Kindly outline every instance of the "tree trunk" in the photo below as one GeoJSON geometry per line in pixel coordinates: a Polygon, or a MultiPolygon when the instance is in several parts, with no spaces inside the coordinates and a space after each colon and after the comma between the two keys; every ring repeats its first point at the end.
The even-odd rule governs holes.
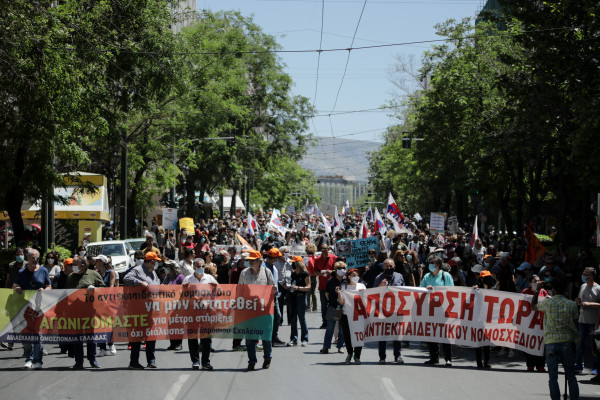
{"type": "Polygon", "coordinates": [[[238,189],[237,185],[238,186],[237,182],[236,182],[233,187],[233,190],[230,205],[230,212],[229,210],[230,217],[235,217],[236,213],[235,214],[236,206],[236,200],[238,189]]]}

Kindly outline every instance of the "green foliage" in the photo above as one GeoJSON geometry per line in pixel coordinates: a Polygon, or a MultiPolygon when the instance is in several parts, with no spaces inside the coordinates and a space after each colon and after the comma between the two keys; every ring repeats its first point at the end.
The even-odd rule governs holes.
{"type": "Polygon", "coordinates": [[[49,253],[55,251],[59,254],[60,259],[63,260],[72,256],[72,252],[66,248],[59,246],[52,246],[54,247],[48,249],[46,253],[44,253],[42,257],[40,262],[44,262],[48,254],[49,253]]]}

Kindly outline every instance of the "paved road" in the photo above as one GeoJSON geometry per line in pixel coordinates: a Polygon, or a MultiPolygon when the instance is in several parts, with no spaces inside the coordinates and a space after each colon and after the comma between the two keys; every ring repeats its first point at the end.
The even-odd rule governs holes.
{"type": "MultiPolygon", "coordinates": [[[[273,362],[269,370],[246,371],[247,357],[246,352],[232,352],[230,339],[214,339],[213,346],[216,350],[211,359],[215,371],[193,371],[184,340],[184,351],[167,351],[168,341],[157,342],[157,358],[159,369],[138,371],[128,370],[129,353],[125,344],[117,344],[118,354],[97,359],[103,368],[96,370],[70,371],[73,360],[59,353],[58,346],[48,345],[49,355],[44,358],[44,370],[23,370],[22,349],[0,351],[0,396],[1,400],[16,399],[85,399],[136,398],[172,400],[179,399],[209,399],[252,400],[256,399],[291,400],[323,399],[326,394],[328,400],[345,399],[385,399],[389,400],[432,399],[549,399],[546,373],[525,373],[525,356],[519,355],[511,360],[492,354],[492,370],[479,370],[475,368],[474,349],[457,349],[458,356],[452,368],[423,366],[428,354],[416,342],[402,352],[406,365],[379,365],[376,346],[371,345],[363,350],[362,365],[344,365],[345,354],[319,354],[325,330],[310,329],[310,345],[306,347],[275,347],[273,362]]],[[[593,376],[587,371],[579,377],[581,399],[600,399],[600,387],[586,382],[593,376]]],[[[316,327],[320,325],[320,313],[308,313],[309,326],[316,327]]],[[[280,335],[283,340],[289,336],[289,327],[285,325],[280,328],[280,335]]],[[[392,349],[388,348],[388,360],[392,358],[392,349]]],[[[561,374],[559,380],[563,390],[564,380],[561,374]]]]}

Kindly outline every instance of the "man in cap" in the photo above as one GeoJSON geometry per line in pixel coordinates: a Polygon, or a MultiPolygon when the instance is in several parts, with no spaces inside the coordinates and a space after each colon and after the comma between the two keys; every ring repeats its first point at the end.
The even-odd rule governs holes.
{"type": "MultiPolygon", "coordinates": [[[[581,276],[582,282],[578,296],[574,301],[580,306],[580,311],[578,325],[579,340],[577,344],[575,369],[577,373],[582,372],[583,368],[584,352],[587,342],[590,338],[590,334],[595,330],[595,324],[599,314],[600,306],[600,285],[595,282],[596,270],[592,267],[585,268],[581,276]]],[[[597,359],[594,355],[592,369],[597,369],[597,359]]]]}
{"type": "MultiPolygon", "coordinates": [[[[151,285],[159,285],[160,281],[155,271],[158,262],[161,260],[157,253],[150,251],[145,254],[143,265],[134,267],[124,278],[124,284],[127,286],[138,286],[143,287],[147,291],[151,285]]],[[[129,369],[145,369],[139,362],[139,357],[141,342],[131,342],[131,349],[129,369]]],[[[145,341],[146,347],[147,368],[157,368],[155,354],[156,341],[145,341]]]]}
{"type": "MultiPolygon", "coordinates": [[[[279,272],[275,264],[283,255],[278,248],[274,247],[268,251],[266,259],[263,263],[264,267],[271,272],[277,285],[278,282],[279,272]]],[[[273,344],[280,345],[285,345],[285,342],[279,339],[278,335],[278,331],[281,320],[282,319],[281,310],[279,307],[279,296],[280,294],[277,289],[276,292],[274,302],[274,319],[272,339],[273,344]]]]}
{"type": "Polygon", "coordinates": [[[516,288],[517,292],[521,292],[529,287],[529,282],[531,278],[532,274],[532,269],[531,265],[527,262],[523,262],[516,270],[518,275],[519,275],[515,283],[516,288]]]}
{"type": "MultiPolygon", "coordinates": [[[[67,288],[72,289],[87,289],[89,293],[94,291],[96,287],[104,287],[106,286],[102,278],[99,273],[93,270],[89,269],[82,265],[82,257],[74,257],[73,262],[72,272],[67,279],[67,288]]],[[[83,342],[73,343],[73,349],[75,357],[75,364],[72,369],[83,369],[83,342]]],[[[87,341],[87,358],[92,368],[100,368],[96,360],[96,344],[92,341],[87,341]]]]}
{"type": "MultiPolygon", "coordinates": [[[[277,290],[277,283],[273,276],[272,272],[267,268],[263,266],[261,254],[257,251],[251,251],[246,259],[250,262],[250,267],[245,269],[241,272],[238,284],[272,285],[274,294],[277,290]]],[[[248,366],[248,371],[254,370],[257,362],[256,349],[257,340],[251,339],[247,339],[246,342],[249,361],[248,366]]],[[[264,356],[263,369],[268,369],[270,366],[272,358],[272,342],[263,340],[264,356]]],[[[275,313],[278,308],[275,303],[274,307],[275,313]]],[[[276,324],[274,320],[274,327],[276,324]]]]}

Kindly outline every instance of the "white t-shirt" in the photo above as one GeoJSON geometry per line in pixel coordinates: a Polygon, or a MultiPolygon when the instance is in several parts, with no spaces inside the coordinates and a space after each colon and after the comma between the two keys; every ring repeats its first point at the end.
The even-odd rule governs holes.
{"type": "Polygon", "coordinates": [[[366,290],[366,286],[362,283],[358,282],[355,286],[349,285],[345,285],[343,289],[341,290],[345,290],[355,292],[359,291],[366,290]]]}
{"type": "Polygon", "coordinates": [[[206,273],[204,273],[200,279],[201,280],[198,280],[195,274],[190,275],[185,277],[183,283],[189,282],[191,284],[216,284],[218,283],[216,279],[212,276],[206,273]]]}

